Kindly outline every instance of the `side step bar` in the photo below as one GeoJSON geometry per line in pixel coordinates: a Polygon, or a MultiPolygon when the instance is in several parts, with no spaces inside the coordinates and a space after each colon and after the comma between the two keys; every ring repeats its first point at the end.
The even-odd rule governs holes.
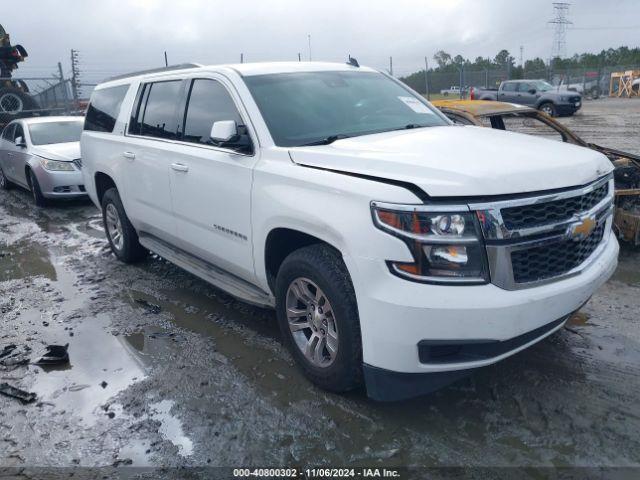
{"type": "Polygon", "coordinates": [[[153,236],[140,232],[139,241],[143,246],[174,264],[244,302],[263,307],[275,307],[275,298],[258,287],[212,264],[194,256],[153,236]]]}

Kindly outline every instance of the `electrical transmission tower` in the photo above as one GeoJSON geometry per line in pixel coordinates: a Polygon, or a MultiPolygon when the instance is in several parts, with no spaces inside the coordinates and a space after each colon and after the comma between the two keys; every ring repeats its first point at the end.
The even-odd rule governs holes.
{"type": "Polygon", "coordinates": [[[566,32],[569,26],[574,24],[567,19],[570,3],[558,2],[553,2],[555,17],[547,23],[554,26],[554,38],[552,47],[551,60],[555,58],[564,58],[566,55],[566,32]]]}
{"type": "Polygon", "coordinates": [[[79,58],[77,50],[71,49],[71,71],[72,73],[71,86],[74,100],[77,101],[79,98],[79,94],[81,86],[80,83],[80,77],[79,58]]]}

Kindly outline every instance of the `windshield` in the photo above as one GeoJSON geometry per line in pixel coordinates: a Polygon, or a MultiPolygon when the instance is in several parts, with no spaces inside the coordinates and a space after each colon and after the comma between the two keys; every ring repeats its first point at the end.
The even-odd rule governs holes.
{"type": "Polygon", "coordinates": [[[83,120],[76,121],[66,121],[52,122],[36,123],[29,125],[29,131],[32,145],[43,145],[60,143],[75,142],[79,141],[83,127],[83,120]]]}
{"type": "Polygon", "coordinates": [[[277,74],[250,76],[244,79],[264,118],[276,145],[286,147],[328,143],[336,139],[400,129],[448,125],[448,121],[426,102],[384,75],[374,72],[331,71],[277,74]]]}
{"type": "Polygon", "coordinates": [[[534,81],[535,86],[538,91],[543,91],[541,92],[553,90],[556,87],[554,87],[546,81],[539,80],[535,82],[534,81]]]}

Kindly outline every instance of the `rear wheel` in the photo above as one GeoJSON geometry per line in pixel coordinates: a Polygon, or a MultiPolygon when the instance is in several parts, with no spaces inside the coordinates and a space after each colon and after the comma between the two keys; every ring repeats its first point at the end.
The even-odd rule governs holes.
{"type": "Polygon", "coordinates": [[[355,295],[349,274],[339,253],[327,245],[317,244],[300,249],[290,254],[284,261],[277,275],[276,286],[277,315],[281,331],[294,357],[307,377],[318,386],[331,391],[342,392],[357,388],[362,382],[362,352],[359,320],[355,295]]]}
{"type": "Polygon", "coordinates": [[[0,168],[0,189],[4,190],[8,190],[12,188],[12,184],[6,177],[1,167],[0,168]]]}
{"type": "Polygon", "coordinates": [[[33,171],[29,168],[28,173],[29,184],[34,202],[38,207],[45,207],[47,204],[47,200],[42,193],[42,191],[37,178],[33,171]]]}
{"type": "Polygon", "coordinates": [[[134,263],[144,258],[149,252],[139,242],[138,235],[127,216],[116,188],[111,188],[103,195],[102,204],[103,221],[106,235],[112,251],[118,259],[126,263],[134,263]]]}
{"type": "Polygon", "coordinates": [[[556,117],[556,109],[553,103],[547,102],[540,105],[539,110],[548,115],[552,117],[556,117]]]}

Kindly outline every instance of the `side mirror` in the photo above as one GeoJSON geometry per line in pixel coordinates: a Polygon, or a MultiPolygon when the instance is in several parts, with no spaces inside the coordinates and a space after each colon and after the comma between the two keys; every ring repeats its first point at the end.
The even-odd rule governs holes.
{"type": "Polygon", "coordinates": [[[26,148],[26,143],[23,137],[21,136],[20,136],[16,138],[14,142],[16,146],[22,148],[26,148]]]}
{"type": "Polygon", "coordinates": [[[532,94],[532,95],[537,93],[537,90],[534,88],[531,89],[530,90],[529,88],[528,93],[532,94]]]}
{"type": "Polygon", "coordinates": [[[230,142],[234,140],[238,137],[238,128],[236,122],[232,120],[227,120],[223,121],[218,121],[214,122],[211,130],[210,137],[211,141],[218,143],[225,143],[230,142]]]}

